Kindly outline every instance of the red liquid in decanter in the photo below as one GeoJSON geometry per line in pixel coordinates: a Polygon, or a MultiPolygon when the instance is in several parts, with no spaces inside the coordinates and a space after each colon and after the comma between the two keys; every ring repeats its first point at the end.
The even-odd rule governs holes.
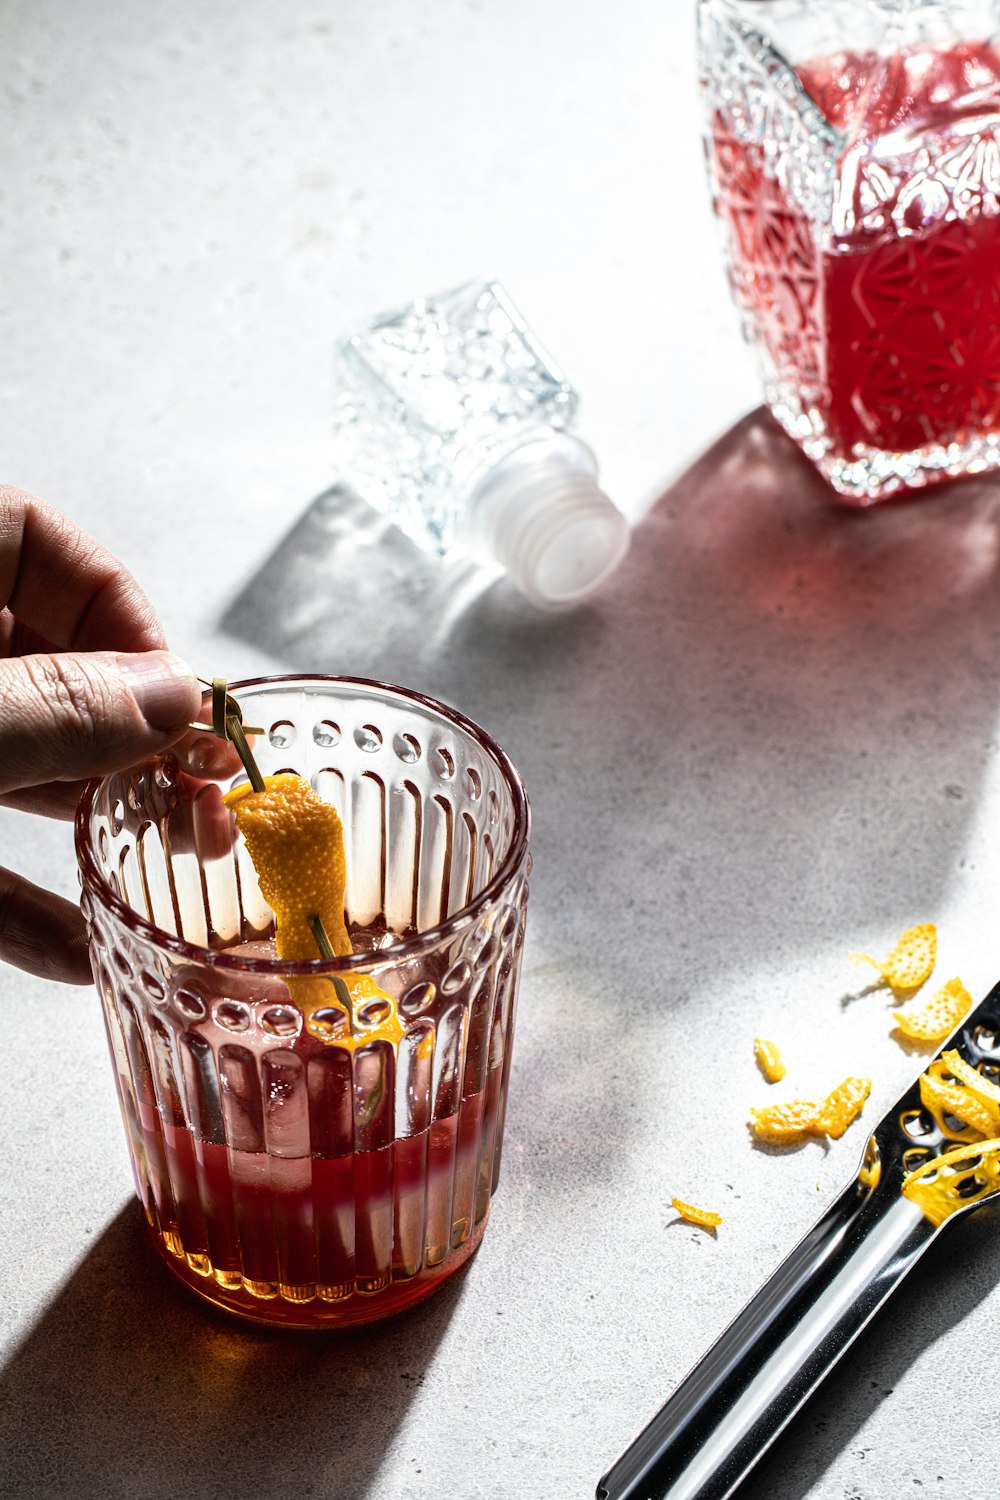
{"type": "Polygon", "coordinates": [[[836,165],[832,220],[821,229],[766,168],[764,147],[741,138],[720,109],[712,129],[718,212],[727,227],[733,283],[750,333],[769,367],[769,396],[778,414],[802,441],[808,431],[829,475],[848,498],[864,503],[904,486],[905,480],[851,486],[848,466],[857,458],[919,450],[913,484],[948,476],[947,456],[1000,431],[1000,52],[989,43],[968,43],[944,50],[916,49],[889,57],[843,53],[797,68],[799,80],[830,123],[848,139],[836,165]],[[842,485],[830,470],[831,454],[848,477],[842,485]],[[782,416],[782,389],[793,394],[790,415],[782,416]]]}

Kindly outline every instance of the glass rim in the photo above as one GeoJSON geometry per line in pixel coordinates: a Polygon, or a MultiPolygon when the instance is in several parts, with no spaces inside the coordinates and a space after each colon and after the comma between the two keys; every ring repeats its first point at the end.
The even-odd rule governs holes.
{"type": "Polygon", "coordinates": [[[232,955],[228,950],[210,948],[171,934],[134,909],[114,891],[98,864],[89,827],[98,792],[115,773],[90,779],[81,797],[74,821],[77,860],[83,887],[133,933],[146,938],[153,946],[205,967],[280,978],[317,976],[390,964],[418,956],[472,923],[499,895],[526,857],[530,830],[530,806],[522,778],[508,755],[491,734],[459,710],[421,692],[377,679],[316,673],[270,675],[237,680],[228,685],[231,692],[271,687],[313,684],[374,689],[421,705],[467,733],[496,763],[513,798],[514,824],[510,846],[493,878],[474,898],[441,922],[385,947],[330,959],[266,959],[232,955]]]}

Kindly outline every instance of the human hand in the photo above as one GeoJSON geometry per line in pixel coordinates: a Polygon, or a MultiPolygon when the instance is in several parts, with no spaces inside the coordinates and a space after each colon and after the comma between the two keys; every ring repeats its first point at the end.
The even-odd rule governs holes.
{"type": "MultiPolygon", "coordinates": [[[[0,804],[57,817],[72,817],[86,779],[134,764],[175,744],[200,712],[202,690],[190,669],[168,651],[155,611],[133,577],[109,552],[48,504],[17,488],[0,486],[0,804]]],[[[69,982],[91,982],[84,921],[76,905],[0,867],[0,958],[32,973],[69,982]]]]}

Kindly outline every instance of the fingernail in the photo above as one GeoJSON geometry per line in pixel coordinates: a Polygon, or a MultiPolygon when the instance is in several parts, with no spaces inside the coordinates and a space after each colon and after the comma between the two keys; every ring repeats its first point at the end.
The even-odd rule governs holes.
{"type": "Polygon", "coordinates": [[[166,651],[159,650],[117,657],[117,667],[131,694],[147,722],[152,728],[163,731],[178,729],[197,719],[201,703],[201,688],[194,673],[181,659],[166,651]]]}

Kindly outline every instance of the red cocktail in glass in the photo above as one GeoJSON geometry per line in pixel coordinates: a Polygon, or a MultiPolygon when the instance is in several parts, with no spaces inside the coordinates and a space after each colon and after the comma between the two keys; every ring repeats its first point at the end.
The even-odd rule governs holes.
{"type": "Polygon", "coordinates": [[[302,1327],[346,1326],[393,1313],[426,1295],[467,1260],[482,1236],[498,1174],[527,892],[528,807],[518,774],[490,736],[444,705],[376,683],[313,678],[255,682],[234,690],[249,721],[268,726],[254,753],[266,773],[293,769],[337,805],[344,825],[348,874],[346,912],[355,953],[343,959],[289,962],[274,958],[271,917],[241,839],[200,854],[190,838],[192,801],[217,813],[230,780],[193,787],[172,756],[90,786],[78,818],[78,845],[96,977],[104,1009],[136,1183],[156,1244],[176,1275],[211,1301],[256,1321],[302,1327]],[[339,1010],[297,1004],[296,982],[335,974],[354,985],[365,975],[394,1003],[404,1033],[397,1043],[379,1035],[377,1002],[361,1007],[356,1033],[348,1036],[339,1010]]]}

